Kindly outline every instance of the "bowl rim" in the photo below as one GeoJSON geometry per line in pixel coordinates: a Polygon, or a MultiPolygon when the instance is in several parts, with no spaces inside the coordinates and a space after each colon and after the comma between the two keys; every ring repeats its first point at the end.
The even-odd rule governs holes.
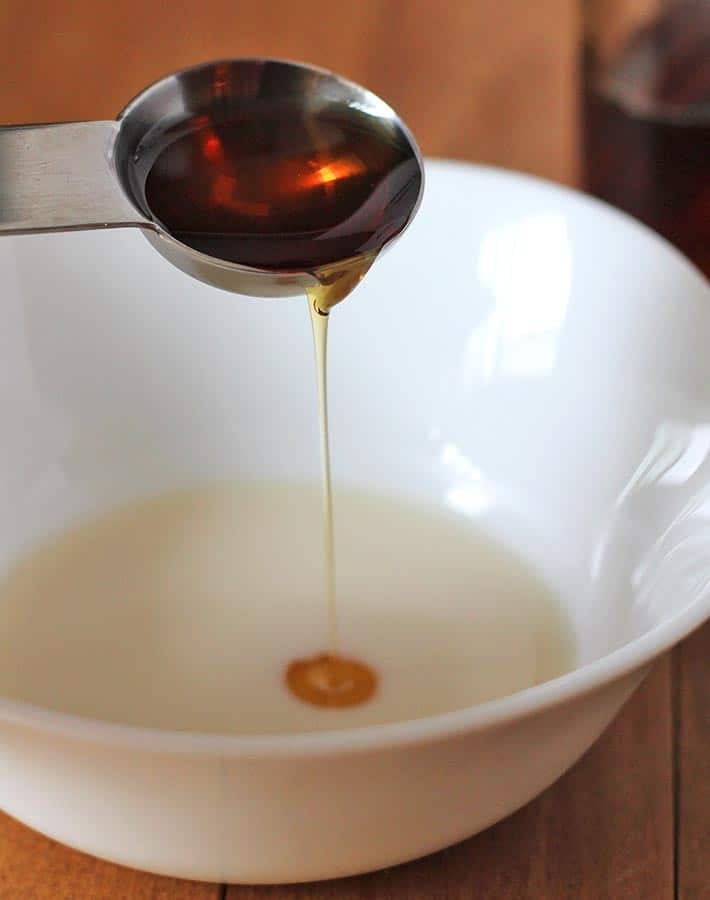
{"type": "MultiPolygon", "coordinates": [[[[195,732],[137,726],[66,713],[0,695],[0,722],[67,739],[149,753],[249,759],[292,759],[302,757],[345,755],[392,749],[435,742],[493,729],[550,709],[593,692],[635,673],[642,677],[644,668],[710,618],[710,589],[674,614],[610,653],[555,678],[507,696],[449,712],[406,721],[312,732],[253,735],[195,732]]],[[[441,171],[465,170],[485,177],[542,188],[549,194],[616,218],[654,242],[665,256],[689,272],[710,297],[710,285],[704,275],[670,243],[646,226],[606,202],[540,177],[492,166],[428,157],[425,165],[441,171]]]]}

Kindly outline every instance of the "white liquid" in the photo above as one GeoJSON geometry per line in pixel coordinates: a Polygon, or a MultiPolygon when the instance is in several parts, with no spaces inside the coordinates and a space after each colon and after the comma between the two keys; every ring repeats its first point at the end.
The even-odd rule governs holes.
{"type": "Polygon", "coordinates": [[[370,703],[346,709],[318,709],[293,698],[284,688],[284,668],[289,661],[327,649],[328,633],[324,592],[320,485],[255,485],[215,486],[166,495],[110,512],[45,544],[11,570],[0,585],[0,694],[63,711],[137,725],[240,734],[311,731],[409,719],[451,710],[510,693],[558,675],[571,666],[571,634],[556,601],[524,563],[461,520],[421,507],[371,495],[337,491],[338,609],[342,653],[366,661],[379,675],[378,691],[370,703]]]}

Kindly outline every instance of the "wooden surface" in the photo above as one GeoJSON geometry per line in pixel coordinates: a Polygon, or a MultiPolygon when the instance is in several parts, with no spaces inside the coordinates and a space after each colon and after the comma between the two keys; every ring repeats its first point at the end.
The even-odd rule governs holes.
{"type": "Polygon", "coordinates": [[[573,177],[573,106],[574,0],[547,0],[529,16],[520,0],[353,0],[348,4],[337,0],[201,0],[193,5],[183,0],[104,3],[88,0],[1,0],[0,17],[0,122],[39,121],[114,117],[129,99],[153,80],[177,68],[220,57],[259,55],[305,60],[337,70],[377,91],[403,115],[428,154],[462,157],[526,170],[568,181],[573,177]]]}
{"type": "Polygon", "coordinates": [[[676,726],[675,752],[677,805],[676,814],[678,900],[710,900],[710,623],[676,649],[674,661],[674,682],[676,726]]]}
{"type": "MultiPolygon", "coordinates": [[[[426,153],[494,163],[573,183],[575,178],[575,79],[576,3],[572,0],[525,4],[517,0],[363,0],[346,3],[318,0],[243,0],[98,3],[94,0],[4,0],[0,5],[0,122],[111,118],[144,84],[176,68],[219,56],[272,55],[307,60],[335,69],[368,85],[392,103],[409,122],[426,153]]],[[[661,663],[604,736],[577,766],[542,796],[508,820],[461,845],[415,863],[357,879],[291,888],[230,888],[181,882],[126,870],[68,850],[0,815],[0,900],[352,900],[465,900],[558,900],[668,900],[710,899],[710,676],[710,626],[661,663]]]]}

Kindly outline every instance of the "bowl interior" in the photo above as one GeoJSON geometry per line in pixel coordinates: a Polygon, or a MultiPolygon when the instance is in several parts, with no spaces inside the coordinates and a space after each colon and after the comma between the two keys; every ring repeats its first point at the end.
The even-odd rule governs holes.
{"type": "MultiPolygon", "coordinates": [[[[336,482],[426,500],[474,519],[533,563],[560,595],[575,628],[579,665],[596,659],[697,602],[707,603],[708,461],[710,433],[710,293],[704,280],[660,239],[609,208],[534,179],[444,162],[431,162],[423,206],[408,234],[379,261],[354,296],[332,314],[330,376],[333,467],[336,482]]],[[[312,347],[306,304],[300,300],[252,300],[211,289],[170,267],[137,232],[110,232],[7,238],[0,242],[2,376],[0,380],[0,570],[41,537],[113,504],[173,487],[232,478],[317,480],[320,473],[312,347]]]]}

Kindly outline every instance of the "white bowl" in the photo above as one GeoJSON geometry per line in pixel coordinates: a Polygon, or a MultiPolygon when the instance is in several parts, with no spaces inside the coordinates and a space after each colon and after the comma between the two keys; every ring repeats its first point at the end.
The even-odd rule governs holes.
{"type": "MultiPolygon", "coordinates": [[[[462,839],[512,812],[554,781],[590,746],[639,683],[652,660],[702,622],[710,611],[708,552],[710,413],[710,290],[701,276],[663,240],[612,209],[568,190],[518,175],[444,162],[430,162],[425,202],[409,233],[376,265],[355,296],[333,313],[332,417],[336,479],[454,503],[527,556],[558,591],[573,621],[578,651],[577,670],[555,680],[481,706],[413,722],[310,735],[251,737],[179,733],[108,724],[0,698],[0,804],[9,814],[62,842],[104,858],[160,873],[214,881],[289,882],[357,873],[409,859],[462,839]]],[[[312,423],[314,396],[309,326],[303,302],[250,300],[212,290],[174,271],[137,233],[116,231],[1,240],[3,299],[0,305],[0,564],[4,568],[43,533],[128,498],[177,485],[237,476],[318,478],[312,423]]]]}

